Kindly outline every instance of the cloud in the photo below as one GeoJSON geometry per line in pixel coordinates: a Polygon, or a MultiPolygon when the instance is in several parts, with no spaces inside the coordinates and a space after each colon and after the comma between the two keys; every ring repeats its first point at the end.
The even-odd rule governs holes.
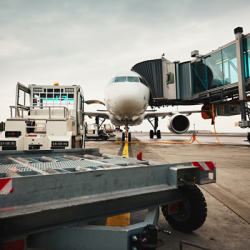
{"type": "MultiPolygon", "coordinates": [[[[13,1],[1,0],[0,5],[0,66],[1,70],[0,79],[0,87],[12,86],[13,90],[17,81],[21,82],[26,85],[33,84],[53,84],[56,80],[61,84],[77,84],[82,85],[86,99],[103,99],[103,91],[108,81],[118,72],[130,69],[135,64],[141,61],[159,58],[163,52],[170,61],[179,60],[183,61],[190,60],[190,52],[195,49],[199,49],[202,55],[234,39],[233,29],[238,26],[243,26],[245,33],[250,32],[250,25],[246,20],[250,5],[249,1],[237,1],[237,7],[235,1],[230,0],[226,2],[221,0],[216,1],[180,0],[172,1],[160,0],[156,1],[140,0],[117,1],[113,0],[79,1],[51,0],[37,1],[29,0],[13,1]]],[[[0,99],[2,109],[8,109],[7,103],[0,99]]],[[[10,90],[6,95],[12,100],[15,94],[10,90]]],[[[7,118],[1,114],[0,120],[7,118]]]]}

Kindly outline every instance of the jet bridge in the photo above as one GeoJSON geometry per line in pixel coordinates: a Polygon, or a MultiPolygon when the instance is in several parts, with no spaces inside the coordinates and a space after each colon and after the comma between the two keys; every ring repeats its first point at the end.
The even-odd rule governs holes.
{"type": "Polygon", "coordinates": [[[216,104],[217,111],[217,115],[226,115],[241,114],[241,121],[238,126],[245,127],[250,127],[250,110],[247,103],[250,99],[250,33],[243,35],[243,29],[239,27],[234,30],[235,36],[235,40],[220,47],[218,49],[201,56],[197,50],[192,52],[191,56],[196,58],[192,61],[182,62],[177,61],[171,62],[163,57],[159,59],[146,61],[138,63],[132,67],[132,71],[139,73],[143,78],[151,91],[150,106],[175,105],[191,105],[204,104],[204,107],[211,107],[211,104],[216,104]],[[229,107],[228,104],[235,105],[229,107]],[[230,110],[227,112],[223,111],[230,110]]]}

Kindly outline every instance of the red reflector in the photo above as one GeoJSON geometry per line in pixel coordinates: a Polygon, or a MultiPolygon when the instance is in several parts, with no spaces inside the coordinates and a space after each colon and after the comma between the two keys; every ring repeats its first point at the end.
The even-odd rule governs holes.
{"type": "Polygon", "coordinates": [[[4,243],[3,250],[23,250],[25,247],[25,240],[23,239],[24,240],[20,240],[12,242],[4,243]]]}
{"type": "Polygon", "coordinates": [[[28,135],[28,137],[37,137],[37,135],[28,135]]]}
{"type": "Polygon", "coordinates": [[[12,135],[15,135],[14,131],[13,133],[12,131],[12,135]]]}
{"type": "Polygon", "coordinates": [[[170,214],[175,212],[179,211],[179,204],[174,204],[176,205],[171,205],[169,209],[170,214]]]}
{"type": "Polygon", "coordinates": [[[9,168],[13,171],[18,172],[19,170],[15,168],[9,168]]]}

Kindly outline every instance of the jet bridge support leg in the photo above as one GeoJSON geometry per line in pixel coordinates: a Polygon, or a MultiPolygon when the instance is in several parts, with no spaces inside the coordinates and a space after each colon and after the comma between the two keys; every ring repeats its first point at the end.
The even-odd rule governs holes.
{"type": "Polygon", "coordinates": [[[154,119],[154,123],[153,125],[152,120],[148,119],[149,123],[151,124],[154,129],[155,130],[150,130],[150,139],[154,139],[153,138],[155,134],[159,140],[161,137],[161,131],[156,129],[158,128],[158,119],[160,118],[156,117],[154,119]]]}
{"type": "Polygon", "coordinates": [[[250,127],[249,112],[248,103],[247,105],[246,98],[246,91],[245,72],[244,60],[243,45],[243,36],[242,38],[243,29],[242,27],[238,27],[234,30],[236,45],[237,62],[238,76],[238,88],[240,105],[241,113],[241,121],[238,125],[243,128],[250,127]]]}

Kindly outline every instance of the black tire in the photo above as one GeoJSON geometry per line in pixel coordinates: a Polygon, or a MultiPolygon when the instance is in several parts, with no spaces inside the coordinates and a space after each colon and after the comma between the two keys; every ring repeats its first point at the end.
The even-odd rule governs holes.
{"type": "Polygon", "coordinates": [[[152,139],[154,135],[154,134],[153,130],[150,130],[150,139],[152,139]]]}
{"type": "Polygon", "coordinates": [[[122,141],[125,141],[125,133],[123,131],[122,136],[122,141]]]}
{"type": "Polygon", "coordinates": [[[247,138],[247,139],[250,143],[250,133],[248,133],[247,138]]]}
{"type": "Polygon", "coordinates": [[[128,133],[128,142],[131,142],[131,133],[128,133]]]}
{"type": "Polygon", "coordinates": [[[184,202],[180,204],[179,208],[179,212],[168,216],[168,206],[162,206],[162,211],[165,218],[172,227],[177,230],[182,232],[187,233],[191,232],[201,227],[204,223],[206,219],[207,213],[207,205],[204,197],[202,193],[198,187],[196,185],[192,186],[185,186],[179,187],[180,194],[184,197],[184,202]]]}
{"type": "Polygon", "coordinates": [[[75,147],[75,136],[72,136],[72,140],[71,147],[73,150],[75,147]]]}
{"type": "Polygon", "coordinates": [[[157,138],[160,139],[161,137],[161,131],[159,130],[157,130],[157,138]]]}

